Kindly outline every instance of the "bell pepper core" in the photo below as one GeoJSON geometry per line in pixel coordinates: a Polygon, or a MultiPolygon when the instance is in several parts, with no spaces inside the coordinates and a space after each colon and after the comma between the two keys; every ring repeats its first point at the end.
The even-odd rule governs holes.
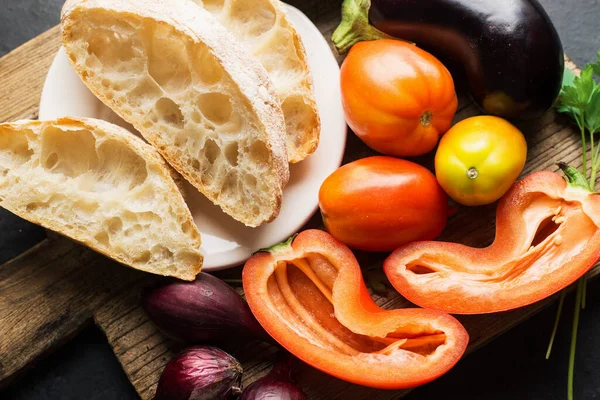
{"type": "Polygon", "coordinates": [[[450,369],[462,356],[468,343],[468,333],[457,320],[443,312],[413,308],[409,309],[383,310],[372,299],[363,280],[360,268],[352,252],[328,233],[316,229],[301,232],[292,242],[277,247],[271,252],[262,252],[255,255],[246,263],[243,272],[244,289],[248,303],[256,318],[270,335],[290,352],[308,364],[338,378],[361,385],[387,389],[402,389],[424,384],[440,376],[450,369]]]}
{"type": "Polygon", "coordinates": [[[600,195],[591,193],[586,181],[577,169],[560,164],[561,168],[567,177],[568,183],[556,173],[544,171],[534,173],[514,185],[500,201],[496,216],[496,238],[490,246],[485,248],[473,248],[459,244],[429,241],[412,243],[396,250],[384,261],[384,270],[391,284],[406,298],[417,305],[456,314],[477,314],[503,311],[513,309],[537,302],[565,288],[582,276],[600,259],[600,195]]]}

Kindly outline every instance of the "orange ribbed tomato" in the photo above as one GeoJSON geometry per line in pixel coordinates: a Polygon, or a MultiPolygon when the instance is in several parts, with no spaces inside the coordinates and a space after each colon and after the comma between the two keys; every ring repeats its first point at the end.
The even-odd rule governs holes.
{"type": "Polygon", "coordinates": [[[348,124],[359,138],[375,151],[394,156],[420,156],[434,149],[441,135],[450,128],[458,104],[452,76],[443,64],[432,55],[410,43],[396,40],[377,40],[366,42],[360,42],[353,46],[341,69],[341,87],[343,104],[348,124]]]}

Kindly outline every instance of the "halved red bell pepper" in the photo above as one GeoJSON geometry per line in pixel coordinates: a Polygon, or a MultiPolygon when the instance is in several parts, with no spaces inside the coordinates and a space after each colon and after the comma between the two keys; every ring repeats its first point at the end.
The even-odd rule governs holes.
{"type": "MultiPolygon", "coordinates": [[[[406,298],[417,305],[456,314],[478,314],[509,310],[537,302],[565,288],[586,273],[600,259],[600,195],[593,194],[583,188],[568,184],[557,174],[546,170],[530,175],[514,185],[501,200],[497,208],[495,241],[488,248],[472,248],[459,244],[430,241],[413,243],[402,247],[393,252],[384,263],[384,270],[392,285],[406,298]]],[[[571,169],[566,171],[574,182],[577,178],[577,170],[571,169]]]]}
{"type": "Polygon", "coordinates": [[[243,284],[248,303],[258,321],[273,338],[294,355],[310,365],[338,378],[358,384],[378,388],[393,389],[408,388],[426,383],[444,374],[460,359],[468,343],[468,334],[459,322],[448,314],[434,310],[410,309],[383,310],[374,303],[364,283],[359,265],[349,248],[324,231],[309,230],[301,233],[294,239],[252,257],[246,264],[243,271],[243,284]]]}

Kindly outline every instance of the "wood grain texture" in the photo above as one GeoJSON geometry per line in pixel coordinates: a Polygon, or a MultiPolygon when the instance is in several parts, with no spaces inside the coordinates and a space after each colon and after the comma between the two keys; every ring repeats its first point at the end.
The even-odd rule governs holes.
{"type": "Polygon", "coordinates": [[[61,237],[54,237],[45,240],[19,257],[0,267],[0,384],[5,385],[19,372],[44,355],[69,339],[87,323],[92,321],[95,311],[110,299],[120,295],[125,290],[149,279],[147,275],[121,266],[88,249],[61,237]]]}
{"type": "Polygon", "coordinates": [[[0,63],[0,81],[1,85],[0,92],[0,121],[13,121],[21,119],[34,119],[38,117],[39,102],[46,74],[60,45],[60,26],[52,28],[1,58],[0,63]]]}
{"type": "MultiPolygon", "coordinates": [[[[18,258],[0,267],[0,386],[5,385],[21,371],[67,340],[85,325],[94,321],[104,332],[127,375],[142,399],[152,399],[161,372],[167,362],[184,345],[169,340],[151,323],[139,305],[139,293],[142,288],[155,282],[157,278],[123,267],[58,235],[50,237],[18,258]]],[[[0,121],[35,118],[38,112],[38,103],[45,76],[59,45],[59,28],[55,27],[0,59],[0,121]]],[[[536,121],[518,125],[528,135],[529,157],[524,174],[543,169],[556,170],[555,162],[564,161],[580,167],[580,145],[578,136],[566,118],[550,113],[536,121]]],[[[297,379],[310,399],[399,399],[408,391],[381,391],[348,384],[299,363],[297,379]]],[[[451,218],[441,239],[460,242],[474,246],[487,246],[494,238],[495,205],[476,208],[462,208],[451,218]]],[[[473,351],[551,303],[553,298],[515,311],[488,315],[460,317],[471,336],[469,351],[473,351]]],[[[268,373],[278,348],[271,345],[255,342],[242,345],[232,344],[225,348],[241,361],[245,370],[244,385],[268,373]]],[[[339,1],[296,0],[289,2],[306,12],[328,39],[339,21],[339,1]]],[[[391,289],[384,295],[372,294],[377,303],[384,308],[397,308],[411,305],[391,289]]],[[[374,154],[350,133],[345,162],[374,154]]],[[[456,121],[477,114],[479,110],[466,98],[462,98],[456,121]]],[[[364,269],[380,268],[380,256],[356,253],[364,269]]],[[[216,274],[222,277],[240,277],[241,267],[216,274]]],[[[316,215],[307,226],[320,227],[320,218],[316,215]]],[[[425,165],[432,167],[432,160],[431,156],[418,159],[425,165]]],[[[600,270],[596,269],[591,274],[596,276],[600,270]]]]}

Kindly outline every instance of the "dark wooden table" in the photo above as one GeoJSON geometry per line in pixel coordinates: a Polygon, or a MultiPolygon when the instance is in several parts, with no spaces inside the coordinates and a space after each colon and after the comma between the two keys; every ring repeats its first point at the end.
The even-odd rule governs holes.
{"type": "MultiPolygon", "coordinates": [[[[553,358],[549,362],[543,359],[553,317],[553,308],[543,312],[461,362],[456,368],[443,378],[410,394],[407,399],[453,398],[470,399],[565,399],[566,371],[570,325],[570,312],[566,313],[558,336],[553,358]]],[[[124,399],[136,397],[102,335],[92,327],[80,334],[68,345],[6,391],[0,394],[0,398],[37,399],[124,399]]],[[[600,15],[600,6],[596,0],[541,0],[559,28],[567,52],[579,65],[593,57],[599,36],[595,32],[597,19],[600,15]]],[[[57,23],[61,0],[0,0],[0,55],[57,23]]],[[[590,285],[588,307],[583,315],[580,330],[576,377],[576,399],[588,399],[600,395],[600,334],[600,281],[590,285]]],[[[0,263],[20,253],[44,237],[43,231],[24,222],[0,209],[0,263]]],[[[572,309],[567,301],[566,310],[572,309]]]]}

